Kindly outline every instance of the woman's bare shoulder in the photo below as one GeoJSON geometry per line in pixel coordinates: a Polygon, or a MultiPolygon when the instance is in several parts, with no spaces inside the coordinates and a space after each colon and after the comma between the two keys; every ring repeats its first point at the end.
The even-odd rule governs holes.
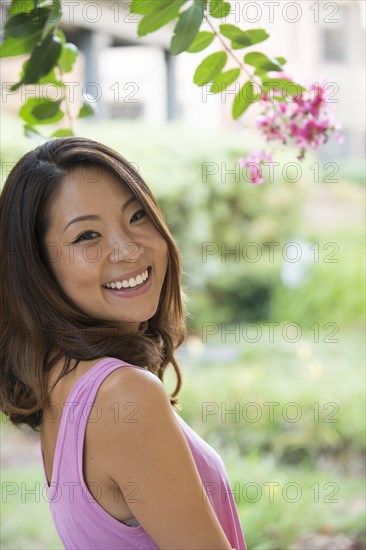
{"type": "MultiPolygon", "coordinates": [[[[117,428],[116,423],[125,425],[125,423],[136,424],[138,415],[139,422],[146,422],[149,417],[149,412],[152,407],[161,406],[167,409],[171,407],[168,393],[162,381],[154,374],[146,369],[126,365],[112,371],[103,381],[99,388],[95,397],[95,402],[100,412],[101,423],[99,424],[100,431],[111,432],[117,428]]],[[[123,428],[119,425],[119,429],[123,428]]]]}
{"type": "Polygon", "coordinates": [[[100,387],[100,397],[107,398],[119,397],[122,399],[133,395],[142,397],[153,390],[153,388],[160,388],[164,386],[160,379],[154,374],[147,369],[128,365],[124,365],[112,371],[104,380],[100,387]]]}

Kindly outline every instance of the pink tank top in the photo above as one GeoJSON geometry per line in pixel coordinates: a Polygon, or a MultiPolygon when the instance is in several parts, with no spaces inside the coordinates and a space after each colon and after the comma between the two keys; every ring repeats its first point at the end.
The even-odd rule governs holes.
{"type": "MultiPolygon", "coordinates": [[[[69,406],[65,405],[62,414],[56,446],[51,483],[48,485],[42,449],[40,447],[44,476],[47,484],[46,489],[50,509],[56,529],[66,550],[108,550],[159,550],[158,546],[140,524],[136,520],[137,526],[130,526],[119,521],[104,510],[88,489],[83,478],[83,450],[86,425],[98,390],[104,379],[115,370],[124,366],[141,367],[124,362],[116,358],[111,357],[102,360],[91,367],[74,385],[67,399],[69,406]]],[[[224,463],[216,451],[187,425],[178,413],[174,410],[190,448],[200,476],[216,515],[232,547],[238,550],[247,550],[224,463]]],[[[90,421],[97,416],[97,407],[91,415],[90,421]]]]}

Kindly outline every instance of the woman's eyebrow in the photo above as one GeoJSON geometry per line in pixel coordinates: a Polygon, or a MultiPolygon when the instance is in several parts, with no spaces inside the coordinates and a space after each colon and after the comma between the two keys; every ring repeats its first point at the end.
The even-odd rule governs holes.
{"type": "MultiPolygon", "coordinates": [[[[63,232],[65,232],[68,227],[73,223],[86,220],[101,220],[100,216],[93,214],[89,214],[91,215],[86,215],[80,216],[75,218],[69,222],[68,223],[64,229],[63,232]]],[[[121,207],[121,211],[123,212],[130,204],[136,201],[137,203],[137,199],[135,196],[131,196],[121,207]]]]}

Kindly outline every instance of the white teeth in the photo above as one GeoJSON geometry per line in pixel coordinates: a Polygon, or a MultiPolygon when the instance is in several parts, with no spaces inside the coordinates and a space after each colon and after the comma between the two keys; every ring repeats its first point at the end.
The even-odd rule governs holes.
{"type": "Polygon", "coordinates": [[[124,280],[116,282],[106,284],[105,287],[115,289],[128,288],[132,288],[137,286],[143,283],[149,277],[148,270],[147,270],[141,274],[136,276],[136,278],[131,278],[128,280],[124,280]]]}

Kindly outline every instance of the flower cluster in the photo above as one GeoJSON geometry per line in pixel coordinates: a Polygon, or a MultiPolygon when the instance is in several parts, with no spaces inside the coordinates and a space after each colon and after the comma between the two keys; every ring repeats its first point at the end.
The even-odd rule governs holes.
{"type": "MultiPolygon", "coordinates": [[[[248,179],[251,183],[256,185],[263,184],[264,180],[262,170],[262,165],[266,162],[272,162],[272,155],[264,150],[260,150],[262,151],[250,153],[246,158],[238,158],[239,165],[247,170],[248,179]]],[[[247,177],[244,178],[247,179],[247,177]]]]}
{"type": "MultiPolygon", "coordinates": [[[[298,160],[303,160],[307,149],[316,149],[322,144],[327,142],[330,133],[341,128],[340,124],[335,120],[332,105],[326,101],[325,84],[314,83],[306,90],[294,96],[285,97],[285,90],[275,90],[278,96],[272,97],[262,92],[260,102],[264,108],[255,121],[266,142],[278,141],[285,145],[292,144],[299,148],[298,160]]],[[[241,166],[249,166],[250,182],[254,184],[263,183],[263,178],[258,176],[258,170],[262,162],[268,159],[269,155],[262,151],[258,153],[253,153],[246,158],[239,159],[241,166]]],[[[281,78],[292,82],[292,78],[283,73],[276,74],[281,78]]],[[[335,137],[338,142],[343,143],[344,135],[337,133],[335,137]]]]}

